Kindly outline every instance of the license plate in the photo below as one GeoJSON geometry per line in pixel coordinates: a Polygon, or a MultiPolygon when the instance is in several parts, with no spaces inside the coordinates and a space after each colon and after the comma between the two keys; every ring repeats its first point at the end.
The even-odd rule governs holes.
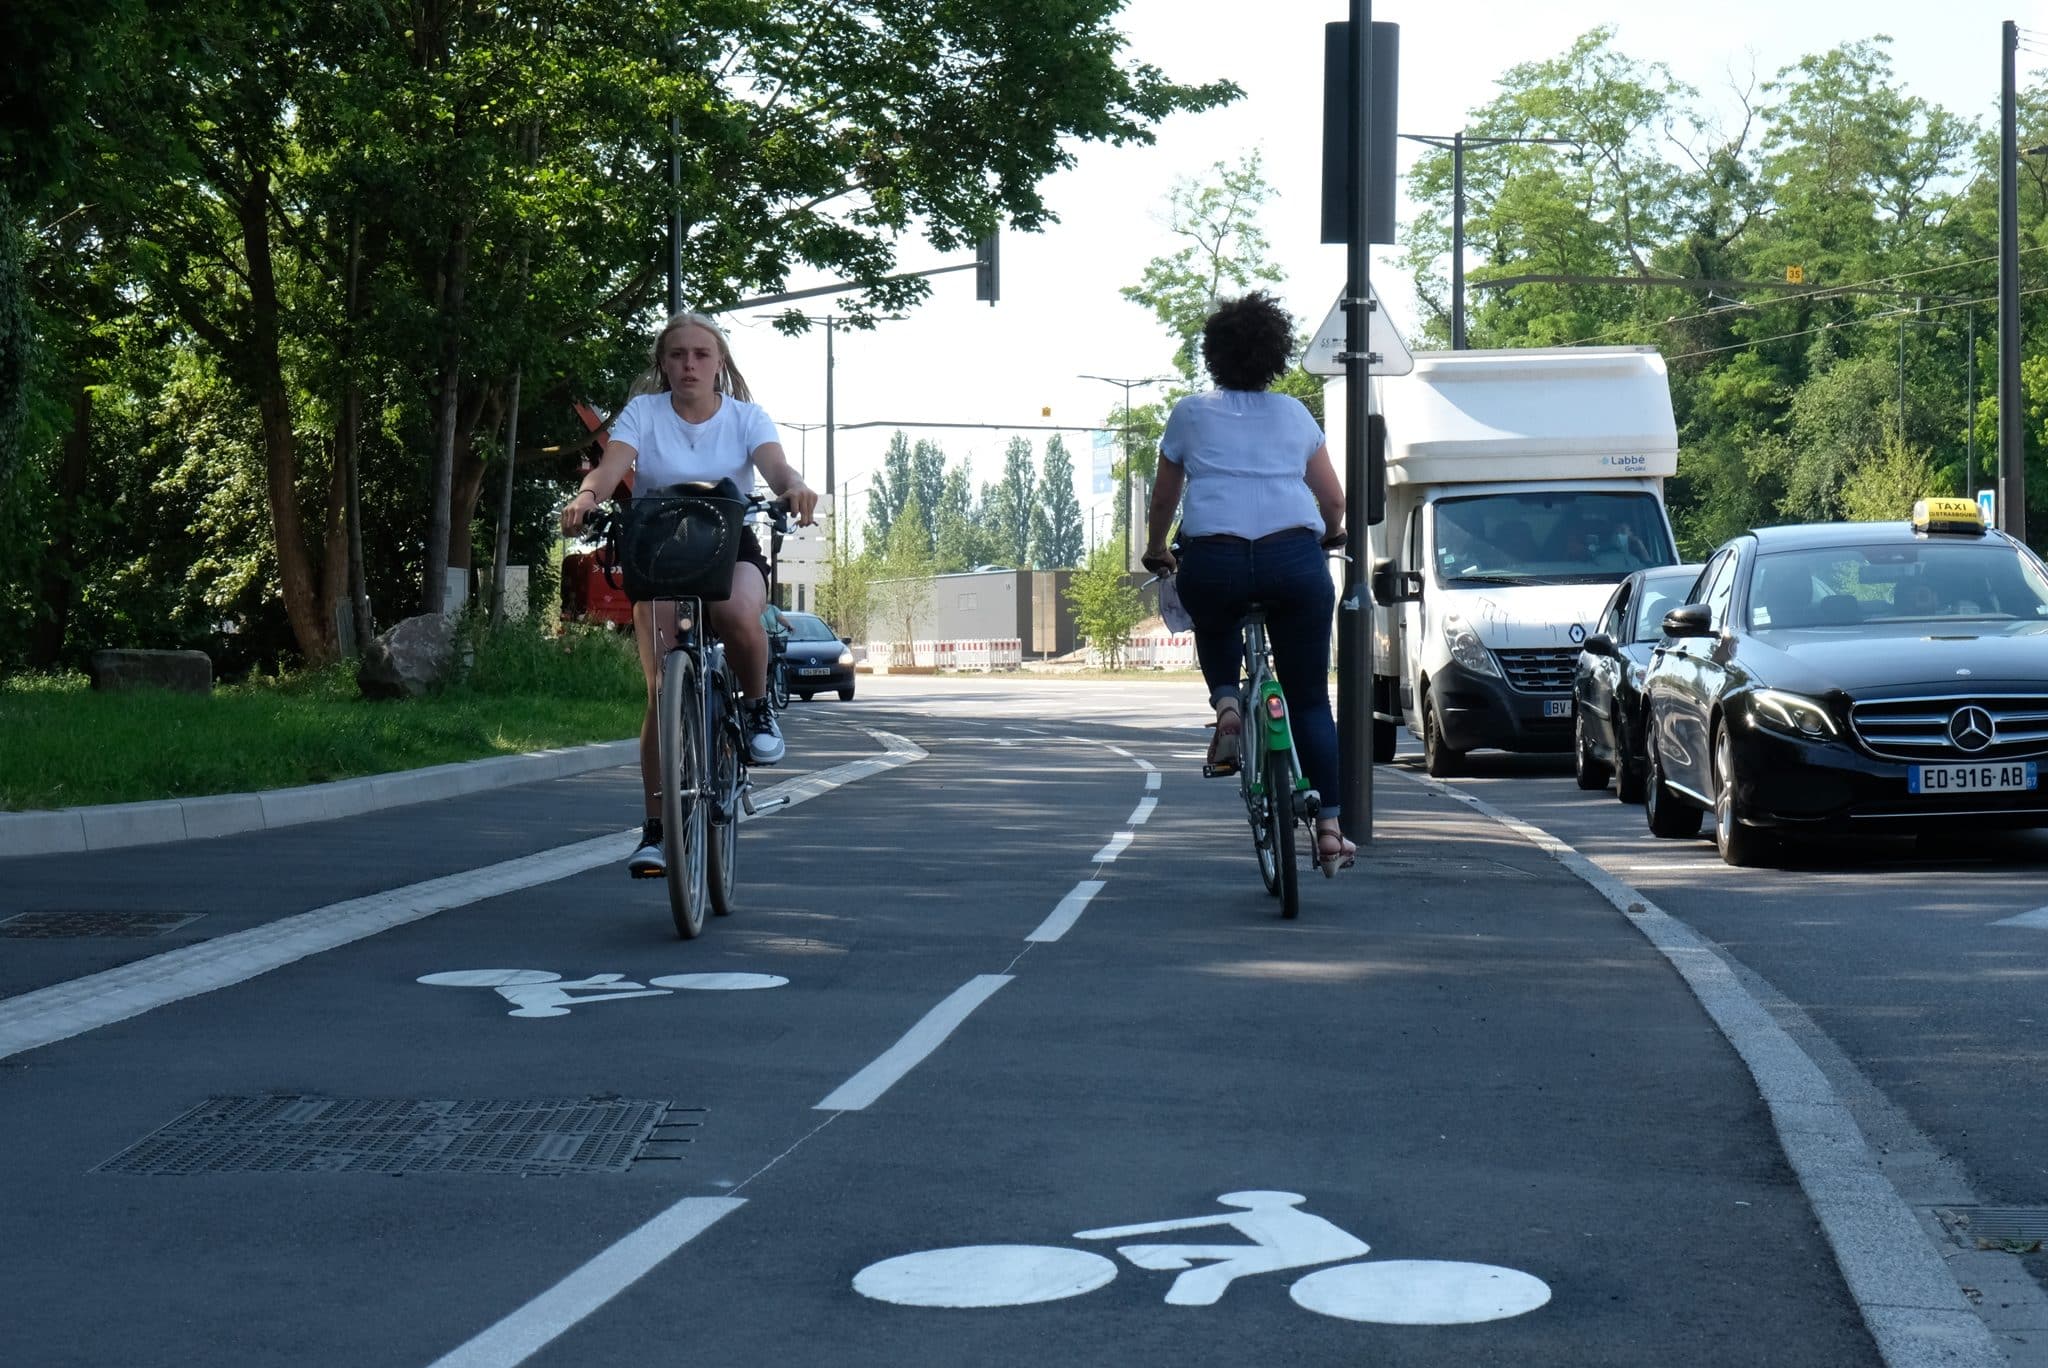
{"type": "Polygon", "coordinates": [[[1909,792],[1915,794],[1939,794],[2034,790],[2037,786],[2037,771],[2035,762],[2012,762],[1910,766],[1908,773],[1909,792]]]}
{"type": "Polygon", "coordinates": [[[830,667],[803,667],[797,672],[802,676],[809,677],[830,675],[831,671],[830,667]]]}
{"type": "Polygon", "coordinates": [[[1569,718],[1571,714],[1571,699],[1544,699],[1543,704],[1543,717],[1548,718],[1569,718]]]}

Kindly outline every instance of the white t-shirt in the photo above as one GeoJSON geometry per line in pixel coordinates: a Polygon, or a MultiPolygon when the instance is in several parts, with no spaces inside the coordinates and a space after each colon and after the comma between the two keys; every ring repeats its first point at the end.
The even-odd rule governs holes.
{"type": "Polygon", "coordinates": [[[1218,389],[1186,396],[1171,410],[1159,445],[1162,458],[1182,466],[1186,476],[1181,525],[1184,536],[1227,534],[1253,539],[1299,526],[1321,535],[1326,529],[1315,499],[1304,480],[1308,460],[1324,445],[1324,435],[1305,406],[1292,396],[1271,392],[1218,389]]]}
{"type": "Polygon", "coordinates": [[[686,423],[676,411],[669,391],[634,396],[610,423],[611,440],[627,443],[637,452],[635,491],[645,491],[685,482],[712,482],[731,478],[744,495],[755,486],[750,457],[763,446],[780,441],[776,427],[761,406],[721,394],[719,408],[702,424],[686,423]]]}

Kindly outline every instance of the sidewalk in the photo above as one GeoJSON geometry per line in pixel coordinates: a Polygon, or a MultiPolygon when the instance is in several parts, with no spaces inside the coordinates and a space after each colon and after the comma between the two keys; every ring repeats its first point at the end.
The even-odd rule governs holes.
{"type": "Polygon", "coordinates": [[[628,739],[441,765],[271,791],[0,814],[0,858],[102,850],[224,836],[342,818],[390,808],[568,776],[635,762],[637,740],[628,739]]]}

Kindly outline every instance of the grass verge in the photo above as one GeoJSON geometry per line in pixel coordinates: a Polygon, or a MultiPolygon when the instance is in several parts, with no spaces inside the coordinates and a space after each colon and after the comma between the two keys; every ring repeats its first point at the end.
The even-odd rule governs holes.
{"type": "Polygon", "coordinates": [[[462,681],[426,698],[376,702],[358,697],[352,664],[217,688],[209,697],[146,690],[94,693],[83,675],[18,676],[0,681],[0,809],[25,810],[264,790],[637,735],[645,695],[631,637],[600,630],[574,630],[552,639],[533,626],[512,625],[494,633],[472,632],[475,660],[462,681]]]}

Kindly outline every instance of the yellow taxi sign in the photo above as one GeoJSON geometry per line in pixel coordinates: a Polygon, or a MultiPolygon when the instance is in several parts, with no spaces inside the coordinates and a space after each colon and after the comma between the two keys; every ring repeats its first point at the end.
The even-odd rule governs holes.
{"type": "Polygon", "coordinates": [[[1985,530],[1979,504],[1969,499],[1954,497],[1936,497],[1917,500],[1912,511],[1912,525],[1917,532],[1956,532],[1980,534],[1985,530]]]}

